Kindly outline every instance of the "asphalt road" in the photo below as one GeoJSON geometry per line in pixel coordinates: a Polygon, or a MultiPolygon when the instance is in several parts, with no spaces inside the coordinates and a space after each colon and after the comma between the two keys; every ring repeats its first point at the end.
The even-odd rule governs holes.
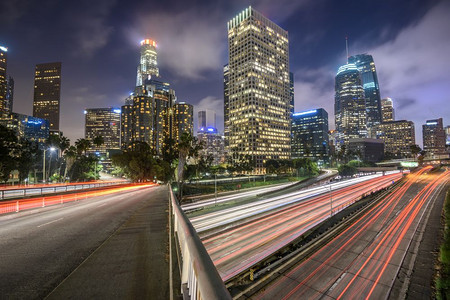
{"type": "MultiPolygon", "coordinates": [[[[252,299],[384,299],[389,297],[407,252],[411,251],[411,245],[418,230],[418,225],[427,211],[436,198],[444,196],[442,192],[450,176],[449,172],[441,172],[437,174],[409,175],[406,183],[395,190],[365,213],[362,217],[314,254],[290,270],[279,275],[278,279],[262,290],[256,295],[251,296],[252,299]]],[[[396,294],[403,298],[407,290],[396,294]]]]}
{"type": "Polygon", "coordinates": [[[12,214],[0,216],[0,294],[2,299],[41,299],[47,296],[58,286],[52,297],[62,295],[66,298],[108,298],[145,297],[151,293],[167,299],[168,293],[168,264],[166,260],[167,247],[167,188],[154,186],[141,190],[114,194],[12,214]]]}

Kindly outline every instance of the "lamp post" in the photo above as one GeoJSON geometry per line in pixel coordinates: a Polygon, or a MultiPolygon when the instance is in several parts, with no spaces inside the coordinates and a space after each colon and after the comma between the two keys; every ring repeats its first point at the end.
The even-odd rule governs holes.
{"type": "Polygon", "coordinates": [[[332,209],[333,211],[332,202],[332,192],[331,181],[329,182],[330,192],[330,217],[332,217],[332,209]]]}
{"type": "Polygon", "coordinates": [[[51,147],[48,149],[44,149],[43,156],[43,183],[47,182],[46,181],[46,177],[45,172],[46,174],[45,165],[45,160],[46,156],[45,155],[48,150],[50,150],[52,152],[56,150],[56,148],[55,147],[51,147]]]}

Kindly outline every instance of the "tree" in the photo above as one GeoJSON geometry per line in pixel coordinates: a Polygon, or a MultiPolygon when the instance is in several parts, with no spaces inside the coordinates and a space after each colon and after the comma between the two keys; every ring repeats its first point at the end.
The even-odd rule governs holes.
{"type": "Polygon", "coordinates": [[[416,145],[411,145],[410,148],[411,153],[414,159],[417,159],[418,154],[423,150],[419,146],[415,144],[416,145]]]}
{"type": "Polygon", "coordinates": [[[64,153],[64,158],[66,163],[64,173],[64,181],[67,177],[68,171],[71,169],[76,160],[77,156],[77,150],[75,146],[70,146],[64,153]]]}
{"type": "Polygon", "coordinates": [[[91,143],[88,139],[80,138],[75,142],[75,146],[77,150],[78,155],[81,155],[84,151],[84,155],[86,155],[86,151],[91,147],[91,143]]]}
{"type": "Polygon", "coordinates": [[[345,176],[352,176],[357,173],[357,168],[353,166],[345,164],[338,167],[338,169],[339,175],[344,177],[345,176]]]}
{"type": "Polygon", "coordinates": [[[18,149],[18,154],[16,159],[17,163],[16,167],[19,172],[19,183],[23,183],[26,178],[28,177],[29,173],[38,160],[39,154],[38,156],[39,150],[38,145],[25,139],[21,139],[18,149]]]}
{"type": "Polygon", "coordinates": [[[186,165],[187,159],[193,157],[197,157],[199,152],[202,148],[196,137],[194,137],[189,133],[184,132],[181,136],[180,141],[178,145],[178,150],[179,154],[178,163],[176,174],[176,178],[178,187],[180,202],[182,197],[182,189],[184,181],[184,173],[186,165]]]}
{"type": "Polygon", "coordinates": [[[100,148],[103,144],[104,146],[104,138],[101,136],[96,136],[93,140],[93,144],[98,148],[100,148]]]}
{"type": "Polygon", "coordinates": [[[98,179],[98,172],[101,167],[98,163],[98,158],[95,156],[82,156],[77,159],[72,167],[71,171],[72,175],[71,177],[73,181],[80,181],[93,180],[98,179]]]}

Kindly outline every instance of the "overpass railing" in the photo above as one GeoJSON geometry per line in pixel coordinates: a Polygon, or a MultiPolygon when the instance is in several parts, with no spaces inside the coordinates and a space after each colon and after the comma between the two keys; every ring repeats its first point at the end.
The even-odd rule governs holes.
{"type": "Polygon", "coordinates": [[[169,192],[171,212],[173,228],[176,239],[178,243],[178,248],[181,255],[179,256],[181,273],[181,290],[184,299],[205,299],[209,300],[222,299],[232,299],[222,280],[217,270],[193,226],[182,210],[173,193],[171,186],[169,184],[169,192]]]}

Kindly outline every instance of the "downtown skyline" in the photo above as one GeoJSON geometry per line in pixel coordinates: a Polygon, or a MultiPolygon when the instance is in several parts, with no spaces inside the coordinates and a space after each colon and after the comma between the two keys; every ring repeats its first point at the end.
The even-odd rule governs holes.
{"type": "MultiPolygon", "coordinates": [[[[145,14],[145,6],[137,12],[137,4],[114,3],[110,1],[99,1],[87,12],[82,12],[83,4],[73,12],[71,5],[49,5],[44,13],[59,12],[54,28],[31,14],[38,8],[30,3],[21,8],[22,16],[10,12],[8,19],[2,18],[0,43],[8,48],[8,74],[15,78],[14,112],[32,114],[33,72],[35,64],[51,61],[62,61],[63,67],[61,85],[61,130],[73,141],[84,135],[84,108],[120,106],[132,90],[139,56],[139,40],[152,37],[158,44],[158,60],[163,80],[171,82],[179,100],[194,104],[196,110],[211,109],[216,110],[218,130],[223,131],[223,66],[227,61],[226,22],[245,6],[243,2],[220,3],[215,6],[199,2],[197,6],[185,7],[174,0],[174,10],[156,6],[153,13],[145,14]],[[63,16],[70,19],[71,25],[65,24],[63,16]],[[29,43],[35,43],[31,52],[29,43]],[[28,31],[30,24],[34,28],[28,31]]],[[[413,120],[416,125],[416,141],[421,144],[421,125],[428,119],[443,117],[446,126],[450,110],[447,104],[450,87],[446,86],[450,78],[449,63],[445,55],[450,49],[450,45],[444,29],[450,25],[446,17],[450,11],[450,5],[444,1],[410,2],[399,2],[394,6],[365,2],[357,9],[343,2],[338,6],[330,1],[301,1],[294,3],[257,1],[249,4],[289,32],[290,48],[290,66],[295,78],[295,112],[323,106],[331,115],[334,111],[334,77],[339,66],[345,63],[345,36],[349,37],[350,55],[367,52],[374,57],[380,84],[381,98],[393,98],[397,119],[413,120]]],[[[330,128],[334,128],[334,122],[330,117],[330,128]]]]}

